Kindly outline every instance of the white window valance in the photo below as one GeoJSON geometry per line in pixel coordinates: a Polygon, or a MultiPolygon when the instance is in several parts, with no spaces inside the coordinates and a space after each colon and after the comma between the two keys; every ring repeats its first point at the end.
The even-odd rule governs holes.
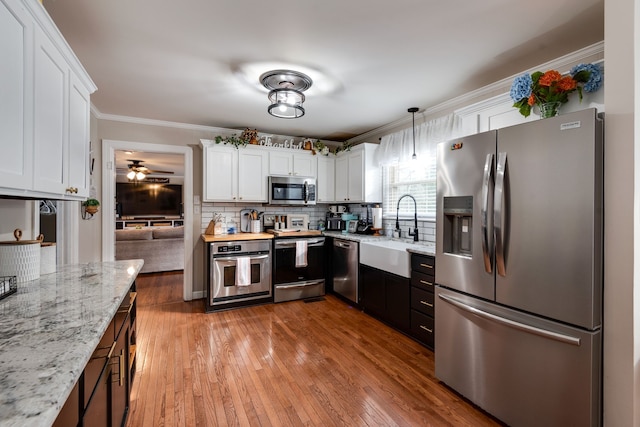
{"type": "MultiPolygon", "coordinates": [[[[462,129],[462,122],[459,116],[455,114],[450,114],[440,118],[428,121],[416,126],[415,139],[417,159],[424,159],[432,156],[435,157],[436,147],[438,143],[460,136],[462,129]]],[[[413,154],[413,129],[409,128],[383,137],[382,136],[380,145],[376,151],[376,158],[381,165],[397,162],[401,163],[410,160],[413,154]]]]}

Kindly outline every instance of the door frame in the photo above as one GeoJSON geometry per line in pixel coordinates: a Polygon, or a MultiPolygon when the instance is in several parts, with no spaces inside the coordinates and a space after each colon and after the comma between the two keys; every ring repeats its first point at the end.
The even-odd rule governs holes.
{"type": "MultiPolygon", "coordinates": [[[[115,150],[128,150],[172,154],[182,154],[184,159],[183,212],[184,216],[184,248],[183,300],[188,301],[193,300],[193,174],[193,153],[191,147],[173,145],[111,140],[104,139],[102,143],[102,189],[103,209],[104,213],[115,212],[115,187],[116,181],[115,150]]],[[[102,261],[111,261],[115,260],[115,220],[113,215],[106,214],[102,216],[102,261]]]]}

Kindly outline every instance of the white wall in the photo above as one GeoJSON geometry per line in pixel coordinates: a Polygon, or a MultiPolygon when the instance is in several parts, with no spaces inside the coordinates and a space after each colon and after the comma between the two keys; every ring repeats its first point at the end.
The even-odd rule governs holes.
{"type": "Polygon", "coordinates": [[[639,426],[640,422],[638,411],[640,407],[638,353],[640,338],[637,318],[640,314],[635,308],[640,300],[635,270],[635,259],[639,258],[633,247],[640,244],[640,239],[635,237],[640,231],[638,227],[637,200],[639,196],[635,188],[636,175],[640,172],[640,162],[636,161],[638,141],[634,139],[634,120],[637,121],[638,112],[634,110],[634,81],[638,84],[638,70],[634,68],[634,31],[638,31],[638,12],[634,9],[640,5],[639,0],[606,1],[605,8],[605,50],[606,56],[605,91],[605,103],[607,107],[605,130],[605,243],[604,338],[604,425],[608,427],[615,426],[639,426]]]}
{"type": "MultiPolygon", "coordinates": [[[[81,236],[78,247],[78,262],[83,263],[101,260],[102,238],[101,218],[105,213],[101,208],[98,213],[88,220],[79,219],[79,235],[81,236]]],[[[101,201],[100,193],[101,185],[100,161],[101,159],[100,146],[98,132],[98,121],[95,116],[91,113],[90,128],[90,138],[92,151],[91,156],[95,159],[94,166],[94,171],[90,178],[90,197],[95,198],[101,201]]],[[[80,205],[75,208],[80,210],[80,205]]]]}
{"type": "Polygon", "coordinates": [[[0,241],[14,241],[14,230],[18,228],[22,230],[22,240],[33,240],[39,235],[39,229],[35,229],[34,225],[38,225],[38,222],[34,223],[38,202],[25,200],[4,199],[0,199],[0,241]]]}
{"type": "Polygon", "coordinates": [[[638,216],[638,192],[636,188],[640,166],[638,147],[639,140],[634,138],[634,122],[639,123],[638,112],[634,109],[640,82],[639,70],[633,67],[640,59],[635,32],[640,31],[638,9],[640,0],[620,0],[605,2],[605,50],[606,54],[605,93],[606,114],[605,135],[605,254],[604,327],[604,426],[640,426],[639,359],[640,334],[638,326],[640,310],[634,310],[640,301],[637,273],[634,267],[638,264],[640,252],[634,249],[640,242],[640,220],[638,216]]]}

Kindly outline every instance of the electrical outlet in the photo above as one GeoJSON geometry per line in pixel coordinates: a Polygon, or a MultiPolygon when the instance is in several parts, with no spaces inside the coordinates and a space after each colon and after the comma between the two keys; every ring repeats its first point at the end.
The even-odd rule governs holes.
{"type": "Polygon", "coordinates": [[[268,227],[273,227],[274,225],[274,216],[272,215],[267,215],[263,216],[263,226],[268,227]]]}

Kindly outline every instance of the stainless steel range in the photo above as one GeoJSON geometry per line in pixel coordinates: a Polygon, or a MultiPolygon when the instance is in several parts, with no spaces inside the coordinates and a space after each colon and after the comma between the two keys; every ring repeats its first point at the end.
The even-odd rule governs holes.
{"type": "Polygon", "coordinates": [[[280,302],[321,296],[325,294],[325,275],[324,248],[325,240],[324,236],[307,236],[303,234],[296,237],[275,237],[274,242],[274,267],[273,272],[274,294],[274,302],[280,302]]]}
{"type": "Polygon", "coordinates": [[[305,214],[291,214],[285,215],[276,215],[275,218],[285,218],[285,228],[274,228],[275,224],[269,217],[264,218],[266,231],[274,234],[273,267],[274,302],[280,302],[321,296],[325,294],[325,239],[319,230],[308,230],[309,217],[305,214]]]}
{"type": "Polygon", "coordinates": [[[210,266],[207,305],[207,311],[211,311],[262,302],[270,302],[272,297],[271,240],[251,240],[249,241],[234,241],[210,243],[209,248],[210,266]]]}

